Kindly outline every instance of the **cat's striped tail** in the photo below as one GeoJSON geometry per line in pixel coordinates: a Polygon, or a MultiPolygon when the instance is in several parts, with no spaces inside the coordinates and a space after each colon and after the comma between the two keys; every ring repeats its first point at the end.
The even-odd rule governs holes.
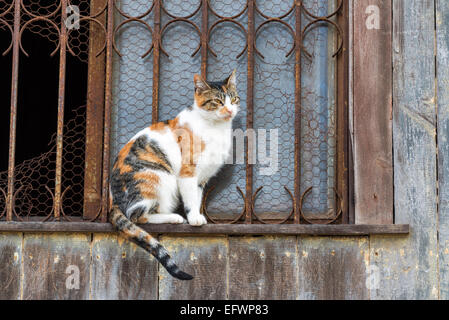
{"type": "Polygon", "coordinates": [[[109,221],[128,239],[152,254],[172,276],[181,280],[190,280],[194,277],[180,270],[169,255],[166,249],[152,236],[129,220],[118,207],[114,206],[109,216],[109,221]]]}

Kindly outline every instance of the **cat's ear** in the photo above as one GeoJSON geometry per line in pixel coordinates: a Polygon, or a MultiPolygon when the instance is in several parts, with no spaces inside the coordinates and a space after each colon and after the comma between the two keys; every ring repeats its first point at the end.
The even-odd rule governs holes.
{"type": "Polygon", "coordinates": [[[227,83],[227,87],[236,87],[236,70],[235,68],[229,77],[228,77],[226,81],[227,83]]]}
{"type": "Polygon", "coordinates": [[[196,74],[194,76],[195,93],[201,93],[206,90],[210,89],[210,87],[207,83],[207,82],[203,80],[203,79],[200,75],[196,74]]]}

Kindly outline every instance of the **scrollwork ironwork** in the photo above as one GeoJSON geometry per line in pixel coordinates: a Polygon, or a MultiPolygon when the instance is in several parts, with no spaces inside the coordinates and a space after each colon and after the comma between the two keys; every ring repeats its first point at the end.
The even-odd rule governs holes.
{"type": "MultiPolygon", "coordinates": [[[[159,68],[159,54],[162,53],[168,57],[170,53],[164,47],[164,37],[175,24],[185,24],[194,29],[200,40],[198,46],[194,42],[191,57],[201,53],[202,72],[206,70],[208,53],[217,58],[218,46],[214,49],[211,45],[211,39],[215,31],[227,24],[243,33],[245,40],[243,50],[239,47],[235,59],[238,60],[248,53],[248,61],[254,61],[256,55],[265,58],[257,46],[256,41],[266,27],[276,24],[286,29],[293,39],[293,44],[284,57],[291,59],[295,56],[295,64],[301,64],[301,56],[313,57],[304,46],[304,42],[314,28],[323,27],[336,29],[336,50],[331,54],[334,58],[343,52],[345,43],[344,30],[337,21],[337,15],[343,11],[344,1],[338,0],[333,11],[321,16],[316,14],[305,5],[305,1],[296,0],[280,14],[267,14],[255,0],[246,0],[231,13],[222,15],[210,0],[199,0],[191,5],[192,10],[184,15],[177,15],[170,11],[162,0],[153,0],[141,7],[140,13],[134,15],[126,12],[116,0],[111,0],[94,12],[83,12],[79,21],[87,31],[86,25],[95,26],[104,36],[104,42],[98,46],[98,51],[94,53],[97,57],[106,52],[109,67],[112,54],[116,52],[119,57],[124,56],[117,43],[118,34],[130,24],[134,22],[149,32],[151,39],[145,45],[142,60],[153,53],[154,60],[153,91],[153,117],[157,119],[159,68]],[[202,15],[201,27],[196,19],[198,15],[202,15]],[[290,21],[295,13],[295,28],[290,21]],[[115,26],[110,19],[119,20],[115,26]],[[304,17],[306,21],[297,21],[299,17],[304,17]],[[248,16],[248,25],[242,22],[248,16]],[[153,19],[154,25],[147,21],[153,19]]],[[[79,56],[70,40],[76,33],[71,30],[67,30],[65,42],[60,41],[65,27],[60,19],[62,7],[75,2],[69,0],[56,2],[41,8],[35,6],[35,1],[30,4],[23,0],[19,0],[20,19],[19,28],[12,26],[6,17],[14,12],[14,0],[0,12],[0,25],[11,34],[11,42],[1,55],[6,56],[14,47],[16,52],[22,51],[26,57],[30,56],[22,44],[22,37],[25,30],[37,33],[56,44],[50,55],[54,56],[61,49],[62,42],[72,56],[79,56]],[[38,25],[38,30],[33,30],[32,25],[38,25]]],[[[285,186],[285,190],[290,197],[292,204],[290,212],[286,212],[286,217],[275,221],[268,221],[255,211],[255,203],[263,188],[259,188],[253,193],[253,175],[248,173],[254,167],[247,165],[246,186],[246,194],[239,186],[236,189],[244,204],[241,212],[229,219],[226,223],[252,222],[265,224],[274,223],[290,223],[293,217],[299,217],[307,223],[317,223],[303,212],[303,204],[312,187],[308,189],[299,197],[298,180],[295,175],[295,193],[285,186]]],[[[21,221],[35,214],[27,207],[18,212],[15,204],[20,194],[28,192],[33,189],[31,185],[19,184],[17,188],[12,194],[13,206],[12,212],[17,220],[21,221]]],[[[337,189],[334,189],[336,197],[335,218],[320,223],[333,224],[341,217],[343,208],[343,199],[337,189]]],[[[207,201],[213,187],[205,193],[202,205],[202,211],[212,223],[223,223],[214,217],[207,211],[207,201]]],[[[254,64],[248,63],[248,80],[252,82],[248,87],[249,96],[253,89],[254,64]]],[[[63,220],[74,221],[68,209],[61,205],[59,209],[63,220]]],[[[73,188],[69,186],[60,186],[64,188],[59,201],[63,203],[73,188]]],[[[252,127],[253,103],[247,111],[247,128],[252,127]]],[[[50,220],[55,210],[52,206],[50,214],[40,217],[45,221],[50,220]]],[[[55,203],[55,195],[47,184],[45,188],[55,203]]],[[[10,194],[0,186],[0,194],[7,198],[10,194]]],[[[96,215],[91,221],[96,221],[102,212],[101,207],[96,215]]],[[[0,218],[6,215],[6,207],[0,214],[0,218]]],[[[295,93],[297,98],[302,92],[298,89],[295,93]]],[[[108,80],[112,70],[110,66],[108,80]]],[[[295,85],[301,86],[301,81],[295,85]]]]}

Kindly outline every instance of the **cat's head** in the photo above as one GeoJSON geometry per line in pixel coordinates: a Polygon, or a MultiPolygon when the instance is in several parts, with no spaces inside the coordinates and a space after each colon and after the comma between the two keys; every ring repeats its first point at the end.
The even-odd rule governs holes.
{"type": "Polygon", "coordinates": [[[230,76],[223,81],[219,82],[207,82],[199,75],[194,75],[195,94],[194,92],[195,106],[201,113],[203,117],[210,120],[227,122],[232,121],[238,112],[240,105],[240,99],[237,93],[236,76],[236,71],[234,70],[230,76]]]}

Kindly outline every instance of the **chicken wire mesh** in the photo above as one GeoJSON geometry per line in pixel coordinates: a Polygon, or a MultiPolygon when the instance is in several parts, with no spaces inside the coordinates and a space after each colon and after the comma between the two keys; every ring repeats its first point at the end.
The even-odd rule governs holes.
{"type": "MultiPolygon", "coordinates": [[[[228,165],[208,184],[215,187],[208,196],[207,209],[211,212],[234,215],[243,209],[245,200],[252,197],[259,186],[264,188],[252,202],[255,212],[290,212],[299,199],[293,199],[290,190],[295,190],[299,182],[299,193],[303,195],[302,207],[305,212],[323,213],[335,211],[336,121],[336,63],[333,54],[338,48],[341,32],[331,26],[337,19],[334,13],[341,9],[341,1],[306,0],[301,3],[301,28],[305,31],[302,43],[301,73],[300,154],[299,163],[295,163],[295,126],[297,99],[295,95],[295,70],[297,62],[293,53],[295,46],[295,8],[295,1],[277,1],[227,0],[205,1],[199,0],[178,1],[114,0],[114,18],[113,45],[117,54],[113,55],[112,94],[111,161],[130,137],[153,121],[170,119],[193,102],[193,74],[206,70],[208,80],[220,80],[237,68],[238,87],[241,98],[241,110],[234,123],[234,128],[245,131],[248,118],[247,109],[251,107],[257,138],[262,139],[258,129],[266,131],[266,143],[258,145],[259,153],[274,156],[275,170],[270,176],[262,174],[265,164],[258,159],[254,167],[239,163],[228,165]],[[255,5],[255,44],[247,43],[249,29],[249,2],[255,5]],[[250,104],[247,100],[249,70],[254,76],[253,91],[254,97],[250,104]],[[248,49],[254,45],[254,65],[248,70],[248,49]],[[295,166],[300,166],[300,180],[295,182],[295,166]],[[253,194],[244,194],[239,191],[248,188],[249,181],[253,194]],[[274,140],[278,142],[275,156],[270,148],[274,140]],[[207,14],[207,26],[202,26],[205,10],[207,14]],[[253,178],[247,176],[247,170],[252,170],[253,178]],[[206,52],[208,57],[204,60],[202,55],[206,52]]],[[[83,136],[77,142],[70,140],[68,130],[64,137],[62,195],[66,202],[62,206],[63,216],[82,215],[83,153],[83,136]]],[[[61,1],[22,0],[20,19],[22,32],[31,32],[52,44],[57,53],[61,27],[61,1]]],[[[105,34],[102,52],[106,51],[106,6],[91,12],[90,1],[72,1],[66,3],[77,6],[80,12],[80,27],[68,31],[67,51],[81,62],[88,63],[90,47],[93,35],[105,34]]],[[[18,204],[17,210],[31,216],[52,208],[47,187],[53,189],[54,180],[49,179],[33,189],[45,188],[30,196],[38,200],[38,204],[18,204]]],[[[12,33],[13,17],[13,0],[0,1],[0,33],[12,33]]],[[[54,151],[51,147],[43,156],[50,165],[39,164],[43,171],[42,176],[55,175],[51,168],[54,151]]],[[[24,181],[22,186],[19,178],[15,197],[28,198],[24,194],[32,183],[24,181]]],[[[20,47],[23,53],[28,54],[26,47],[20,47]]],[[[38,158],[30,160],[35,167],[38,158]]],[[[25,172],[19,164],[15,169],[25,172]]],[[[0,192],[5,193],[5,187],[0,186],[0,192]]],[[[76,130],[84,131],[81,124],[76,130]]],[[[2,50],[10,50],[7,44],[2,50]]]]}
{"type": "MultiPolygon", "coordinates": [[[[60,208],[62,220],[79,219],[83,214],[86,131],[86,106],[81,106],[73,101],[86,102],[87,84],[80,74],[87,73],[87,66],[92,35],[96,36],[97,41],[106,43],[105,20],[105,7],[91,12],[90,0],[75,0],[67,1],[67,6],[73,6],[72,10],[67,11],[67,15],[75,14],[77,24],[72,28],[62,21],[62,1],[20,0],[19,5],[19,14],[15,16],[15,1],[3,0],[0,4],[0,49],[5,58],[2,62],[6,67],[11,68],[12,60],[17,58],[11,56],[13,43],[17,41],[19,45],[19,60],[28,59],[20,64],[30,67],[30,63],[46,64],[47,70],[46,78],[56,76],[61,69],[65,71],[67,87],[65,91],[65,112],[63,124],[61,174],[60,184],[61,190],[61,203],[60,208]],[[59,52],[61,44],[61,31],[67,27],[67,52],[66,67],[53,62],[59,60],[59,52]],[[17,38],[13,38],[14,23],[15,17],[19,23],[19,33],[17,38]],[[37,57],[48,50],[49,60],[36,61],[37,57]],[[81,68],[85,71],[74,72],[73,68],[81,68]],[[75,73],[77,78],[70,77],[75,73]]],[[[55,132],[44,149],[36,156],[29,154],[26,160],[14,163],[12,201],[12,219],[20,221],[48,221],[53,219],[55,203],[57,144],[57,136],[55,132]]],[[[25,104],[19,98],[18,113],[11,108],[11,113],[20,120],[33,108],[38,108],[48,113],[49,118],[56,118],[58,94],[57,85],[54,89],[55,95],[46,102],[54,109],[51,110],[30,100],[25,104]]],[[[0,172],[0,218],[5,218],[8,187],[8,170],[0,172]]],[[[21,68],[17,76],[19,94],[27,94],[27,80],[36,77],[29,74],[31,69],[21,68]]],[[[18,125],[17,130],[21,136],[28,134],[25,127],[18,125]]],[[[23,140],[13,140],[14,146],[23,148],[23,140]]],[[[2,146],[2,151],[8,149],[8,145],[2,146]]],[[[11,75],[7,81],[11,81],[11,75]]]]}
{"type": "MultiPolygon", "coordinates": [[[[256,41],[255,46],[260,55],[256,55],[254,69],[254,130],[265,129],[267,137],[265,155],[270,156],[271,133],[278,141],[278,146],[275,173],[270,175],[263,175],[261,170],[267,165],[259,162],[253,167],[253,189],[263,186],[254,203],[254,211],[259,212],[290,212],[293,207],[291,196],[285,189],[294,190],[295,150],[295,54],[286,55],[295,45],[295,28],[294,1],[273,0],[269,1],[254,1],[258,12],[255,16],[256,41]],[[269,23],[259,29],[264,22],[279,17],[284,23],[269,23]],[[277,136],[269,130],[277,129],[277,136]]],[[[324,21],[307,28],[303,45],[310,57],[301,59],[301,93],[301,156],[299,165],[301,169],[300,193],[304,195],[311,186],[313,190],[304,197],[303,210],[323,215],[335,211],[335,202],[336,120],[336,88],[335,81],[336,63],[333,54],[337,49],[339,34],[324,21]]],[[[114,92],[113,157],[132,136],[151,122],[153,98],[152,85],[155,64],[149,56],[141,57],[154,43],[155,13],[152,9],[154,2],[121,0],[117,2],[119,9],[127,15],[116,14],[116,24],[127,22],[117,34],[116,40],[123,55],[121,59],[115,59],[114,92]]],[[[159,93],[157,102],[160,120],[172,119],[184,108],[192,104],[193,94],[193,73],[200,73],[202,60],[198,49],[201,45],[202,15],[201,6],[205,4],[200,0],[176,1],[161,1],[162,8],[160,28],[164,31],[160,41],[162,51],[158,63],[159,93]]],[[[206,66],[208,80],[220,80],[228,75],[233,69],[237,69],[238,87],[241,98],[241,110],[234,123],[234,128],[246,131],[247,89],[248,65],[246,52],[248,20],[248,1],[217,0],[208,2],[207,39],[208,52],[206,66]]],[[[208,197],[207,207],[209,212],[219,213],[223,215],[239,213],[243,206],[242,196],[236,187],[245,189],[246,179],[245,165],[236,163],[234,158],[234,164],[225,166],[218,176],[212,179],[208,185],[214,187],[208,197]]],[[[317,19],[311,15],[326,17],[338,9],[339,1],[308,0],[303,2],[305,11],[301,13],[301,29],[317,19]]],[[[329,20],[336,21],[336,16],[332,15],[329,20]]]]}
{"type": "MultiPolygon", "coordinates": [[[[247,85],[246,81],[248,64],[245,54],[238,56],[245,50],[246,40],[246,34],[238,27],[230,21],[215,25],[214,29],[210,31],[209,42],[210,48],[218,55],[209,54],[207,64],[207,78],[213,81],[222,80],[228,76],[234,69],[237,70],[237,85],[240,98],[240,110],[233,122],[233,128],[246,131],[247,103],[247,85]]],[[[237,149],[234,145],[232,164],[226,164],[222,170],[220,175],[211,179],[208,186],[215,186],[208,197],[207,209],[211,212],[219,213],[223,215],[230,214],[234,216],[242,211],[242,207],[244,206],[242,197],[236,187],[244,189],[246,181],[245,167],[244,163],[238,161],[237,149]]],[[[246,3],[244,0],[233,1],[229,0],[215,1],[210,3],[211,8],[216,12],[222,16],[231,17],[237,15],[244,10],[246,3]]],[[[247,30],[247,15],[246,13],[235,19],[238,22],[247,30]]],[[[212,14],[209,17],[209,26],[212,26],[220,20],[216,15],[212,14]]]]}
{"type": "MultiPolygon", "coordinates": [[[[24,32],[30,32],[37,35],[53,44],[53,49],[57,49],[60,41],[60,28],[62,23],[61,16],[61,1],[57,0],[22,0],[20,10],[21,39],[24,32]]],[[[105,14],[103,8],[91,13],[90,4],[90,0],[72,0],[67,2],[67,6],[75,8],[72,10],[68,10],[68,15],[79,16],[78,25],[68,29],[68,40],[67,47],[70,53],[81,61],[87,63],[88,57],[90,38],[90,34],[105,34],[104,24],[100,23],[105,14]],[[94,20],[99,22],[92,22],[94,20]]],[[[2,0],[0,3],[0,31],[8,29],[12,32],[14,16],[14,0],[2,0]]],[[[22,51],[27,54],[27,49],[22,45],[22,51]]]]}
{"type": "MultiPolygon", "coordinates": [[[[116,54],[113,59],[113,72],[112,92],[113,100],[111,138],[111,163],[115,158],[118,152],[135,133],[152,123],[152,111],[153,69],[152,56],[148,54],[145,58],[141,58],[152,45],[152,33],[140,21],[131,21],[115,31],[115,39],[120,56],[116,54]]],[[[144,0],[128,1],[116,1],[116,5],[124,14],[115,13],[115,22],[116,27],[128,19],[123,15],[136,16],[144,15],[151,7],[152,3],[144,0]]],[[[153,27],[151,15],[146,15],[140,19],[153,27]]]]}
{"type": "MultiPolygon", "coordinates": [[[[303,75],[301,84],[302,90],[302,109],[301,118],[302,138],[301,173],[302,180],[300,192],[305,192],[310,186],[314,188],[304,202],[304,210],[309,212],[332,213],[335,207],[335,194],[334,190],[335,180],[336,142],[336,59],[332,57],[337,48],[338,36],[334,29],[330,28],[325,23],[321,23],[307,33],[303,41],[304,47],[311,56],[302,60],[303,75]]],[[[337,1],[306,0],[303,5],[315,15],[322,16],[327,16],[336,10],[337,1]]],[[[303,23],[303,28],[312,20],[309,15],[304,14],[303,23]]]]}
{"type": "MultiPolygon", "coordinates": [[[[48,150],[40,155],[16,165],[15,172],[14,218],[20,221],[37,219],[44,221],[52,218],[53,210],[55,174],[56,164],[56,134],[53,134],[48,144],[48,150]]],[[[69,217],[82,216],[83,202],[85,136],[86,114],[85,106],[81,106],[73,110],[69,120],[65,124],[63,141],[64,147],[62,166],[63,170],[62,185],[64,192],[62,199],[62,207],[63,215],[69,217]]],[[[0,175],[0,189],[7,191],[8,171],[2,171],[0,175]]],[[[0,201],[0,212],[5,212],[5,202],[0,201]]]]}

